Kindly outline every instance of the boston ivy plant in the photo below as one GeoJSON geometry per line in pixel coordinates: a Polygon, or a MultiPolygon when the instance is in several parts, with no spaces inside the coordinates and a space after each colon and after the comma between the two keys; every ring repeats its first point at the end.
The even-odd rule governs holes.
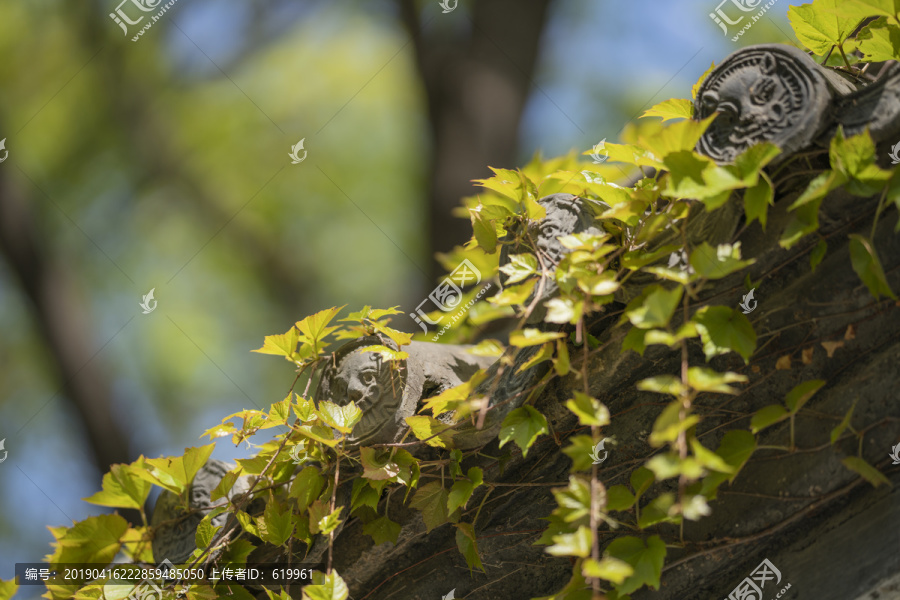
{"type": "MultiPolygon", "coordinates": [[[[572,338],[524,325],[530,305],[509,338],[510,348],[540,347],[525,369],[549,360],[549,378],[577,374],[582,384],[566,403],[584,431],[569,438],[563,450],[573,461],[567,486],[553,489],[557,504],[539,541],[551,555],[573,559],[571,582],[549,599],[582,600],[602,593],[610,600],[625,600],[644,585],[657,590],[670,542],[642,532],[653,525],[703,519],[722,482],[733,481],[757,448],[757,433],[781,421],[790,421],[793,450],[793,419],[825,382],[816,380],[799,383],[781,402],[758,409],[747,428],[728,429],[716,449],[704,447],[695,433],[697,400],[705,394],[736,394],[746,376],[689,363],[687,345],[699,342],[707,359],[732,352],[748,362],[757,347],[757,334],[746,316],[732,307],[697,300],[712,282],[752,266],[738,243],[712,245],[691,234],[699,221],[714,222],[738,194],[748,223],[758,221],[765,228],[777,185],[765,168],[781,151],[770,143],[750,147],[731,165],[719,165],[693,150],[711,121],[692,121],[692,101],[673,98],[654,106],[616,143],[606,143],[610,162],[598,167],[572,155],[545,160],[538,156],[519,170],[494,169],[494,177],[478,181],[483,193],[463,201],[475,234],[467,245],[440,257],[448,269],[468,258],[487,279],[498,276],[499,250],[510,232],[527,232],[526,223],[545,216],[538,198],[563,191],[591,201],[604,234],[574,234],[559,240],[570,252],[551,273],[537,253],[514,254],[502,270],[507,279],[504,291],[480,301],[441,340],[445,342],[465,341],[492,320],[509,317],[530,297],[542,274],[555,278],[560,292],[547,306],[545,322],[574,327],[572,338]],[[621,351],[644,353],[648,346],[664,346],[682,355],[680,375],[658,374],[636,384],[666,399],[647,440],[658,452],[630,473],[629,485],[605,486],[589,456],[611,419],[609,409],[588,389],[587,358],[599,342],[587,332],[588,319],[622,296],[628,299],[617,326],[626,329],[621,351]],[[647,173],[630,188],[609,181],[621,168],[647,173]],[[660,267],[659,258],[681,252],[691,269],[660,267]],[[601,548],[600,524],[629,531],[601,548]]],[[[477,466],[463,472],[460,465],[471,453],[453,449],[453,427],[435,418],[454,411],[458,421],[474,418],[483,405],[472,393],[485,374],[429,400],[422,414],[408,419],[411,437],[447,453],[445,460],[420,460],[403,447],[346,449],[344,441],[362,415],[356,405],[315,404],[309,395],[315,369],[332,356],[334,342],[375,334],[394,343],[371,347],[389,363],[403,359],[413,336],[390,327],[390,318],[401,311],[366,307],[339,320],[341,306],[306,317],[282,334],[270,335],[256,352],[283,357],[297,371],[285,397],[265,411],[247,410],[230,415],[204,433],[210,438],[230,437],[234,443],[248,442],[261,430],[279,427],[285,432],[260,445],[255,456],[241,460],[211,495],[218,508],[199,525],[192,565],[216,551],[223,563],[242,564],[253,549],[246,534],[299,553],[323,536],[329,543],[327,567],[302,592],[310,600],[345,600],[349,590],[331,564],[330,546],[338,526],[353,514],[364,521],[363,531],[377,544],[397,541],[402,527],[389,516],[383,492],[400,493],[411,508],[420,512],[428,531],[449,523],[469,568],[483,570],[476,523],[494,485],[477,466]],[[353,482],[349,509],[335,502],[341,473],[360,472],[353,482]],[[251,492],[227,499],[239,476],[250,476],[251,492]],[[463,514],[479,487],[485,492],[470,521],[463,514]],[[235,517],[214,528],[211,517],[224,512],[235,517]],[[251,497],[264,502],[264,509],[248,512],[251,497]]],[[[112,468],[88,503],[140,511],[144,524],[133,528],[118,514],[94,516],[68,527],[50,528],[56,540],[47,563],[110,563],[120,551],[136,562],[152,563],[152,534],[143,507],[153,486],[174,493],[186,502],[186,489],[213,449],[208,444],[168,458],[144,458],[112,468]]],[[[828,152],[830,168],[813,174],[806,188],[789,208],[792,217],[779,243],[789,249],[818,230],[818,211],[826,195],[836,189],[879,199],[870,235],[850,235],[849,250],[853,268],[873,296],[897,298],[887,281],[873,242],[875,225],[890,204],[900,207],[900,176],[875,165],[875,147],[867,132],[850,138],[838,130],[828,152]]],[[[828,65],[856,72],[865,61],[900,60],[900,0],[820,0],[788,9],[797,38],[828,65]],[[859,23],[877,16],[851,38],[859,23]]],[[[528,402],[505,417],[499,433],[500,445],[515,444],[524,456],[540,436],[550,434],[546,418],[528,402]]],[[[48,588],[47,598],[125,598],[133,588],[109,579],[48,588]]],[[[186,590],[168,586],[166,598],[252,597],[239,586],[190,585],[186,590]]],[[[888,480],[859,456],[842,461],[876,486],[888,480]]],[[[812,270],[822,261],[828,246],[821,239],[809,257],[812,270]]],[[[479,351],[500,355],[502,344],[491,339],[478,344],[479,351]]],[[[831,434],[832,444],[849,428],[852,409],[831,434]]],[[[16,585],[0,582],[0,600],[12,596],[16,585]]],[[[266,591],[272,600],[289,595],[266,591]]]]}

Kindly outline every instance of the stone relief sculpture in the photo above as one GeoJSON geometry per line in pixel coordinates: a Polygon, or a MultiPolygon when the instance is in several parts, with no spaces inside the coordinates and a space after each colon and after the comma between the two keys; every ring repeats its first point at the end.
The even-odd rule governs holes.
{"type": "Polygon", "coordinates": [[[900,63],[889,64],[879,81],[860,87],[838,72],[820,66],[801,50],[784,45],[766,44],[744,48],[728,56],[701,84],[694,103],[694,117],[700,119],[719,113],[699,142],[697,150],[721,163],[729,162],[752,145],[764,141],[772,142],[781,148],[785,157],[814,145],[826,148],[838,125],[842,125],[847,136],[858,134],[868,126],[875,142],[892,139],[900,133],[900,63]]]}
{"type": "Polygon", "coordinates": [[[402,348],[410,356],[401,361],[387,361],[377,352],[365,351],[369,346],[382,345],[396,346],[390,341],[373,335],[348,342],[334,353],[334,362],[325,366],[316,396],[316,402],[326,400],[342,405],[354,402],[365,413],[348,438],[351,445],[364,445],[399,442],[408,429],[405,418],[417,414],[423,399],[434,396],[466,381],[478,370],[490,366],[496,358],[475,355],[467,352],[468,347],[424,342],[414,342],[402,348]]]}

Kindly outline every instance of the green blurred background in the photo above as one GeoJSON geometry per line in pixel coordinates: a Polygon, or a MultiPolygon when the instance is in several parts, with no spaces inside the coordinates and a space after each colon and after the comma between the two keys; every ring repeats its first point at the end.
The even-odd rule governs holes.
{"type": "MultiPolygon", "coordinates": [[[[470,180],[490,175],[486,165],[515,169],[540,148],[545,157],[586,150],[603,138],[613,141],[643,110],[668,97],[687,97],[701,72],[743,44],[791,41],[786,15],[790,0],[781,0],[736,45],[709,19],[715,0],[606,2],[595,0],[464,0],[446,15],[434,1],[180,0],[135,42],[113,22],[117,1],[5,0],[0,6],[0,133],[10,154],[0,166],[0,432],[9,456],[0,466],[0,578],[12,578],[14,562],[37,562],[50,551],[48,526],[66,525],[102,510],[80,500],[99,489],[100,477],[111,463],[182,452],[225,415],[246,408],[262,408],[283,398],[294,376],[288,363],[249,352],[306,315],[334,305],[416,308],[443,272],[433,257],[469,239],[470,224],[449,214],[463,196],[477,193],[470,180]],[[138,302],[153,287],[158,306],[144,315],[138,302]],[[292,165],[288,152],[303,138],[307,158],[292,165]]],[[[220,438],[214,456],[226,460],[252,453],[220,438]]],[[[419,328],[403,315],[393,325],[409,332],[419,328]]],[[[23,588],[17,597],[37,597],[42,588],[23,588]]],[[[129,2],[122,10],[141,15],[129,2]]]]}

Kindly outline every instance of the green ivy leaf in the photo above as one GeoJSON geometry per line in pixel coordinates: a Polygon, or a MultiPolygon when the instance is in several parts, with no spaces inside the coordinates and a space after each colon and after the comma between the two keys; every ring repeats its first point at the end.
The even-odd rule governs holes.
{"type": "Polygon", "coordinates": [[[670,514],[675,503],[675,498],[673,493],[663,493],[652,501],[642,509],[640,516],[638,520],[638,525],[641,529],[645,529],[654,525],[665,522],[678,523],[681,517],[675,514],[670,514]]]}
{"type": "Polygon", "coordinates": [[[513,254],[508,256],[509,262],[498,269],[509,277],[504,285],[517,283],[522,281],[535,274],[538,268],[538,261],[534,254],[513,254]]]}
{"type": "Polygon", "coordinates": [[[344,507],[338,505],[333,512],[329,512],[329,504],[321,500],[316,500],[309,508],[309,517],[310,533],[317,534],[327,535],[334,531],[341,524],[340,515],[344,507]]]}
{"type": "Polygon", "coordinates": [[[821,238],[810,254],[810,263],[811,271],[814,272],[816,268],[823,260],[827,252],[827,242],[821,238]]]}
{"type": "Polygon", "coordinates": [[[417,439],[424,441],[428,446],[444,448],[452,447],[452,443],[454,432],[448,425],[437,420],[430,416],[424,415],[405,417],[406,422],[417,439]]]}
{"type": "Polygon", "coordinates": [[[783,407],[779,405],[768,405],[755,412],[751,419],[751,432],[756,433],[770,426],[783,420],[789,416],[788,411],[783,407]]]}
{"type": "Polygon", "coordinates": [[[301,320],[295,323],[296,328],[300,331],[302,337],[308,343],[312,345],[317,353],[319,349],[324,348],[324,344],[321,343],[327,336],[338,328],[337,326],[328,327],[328,325],[346,305],[338,307],[334,307],[320,311],[301,320]]]}
{"type": "Polygon", "coordinates": [[[585,435],[576,435],[568,439],[572,443],[561,451],[568,456],[572,461],[572,471],[582,471],[591,470],[592,464],[591,454],[593,450],[594,444],[592,437],[585,435]]]}
{"type": "Polygon", "coordinates": [[[697,326],[704,348],[704,352],[708,360],[717,355],[722,354],[730,350],[739,353],[747,363],[756,346],[756,333],[746,316],[737,311],[725,306],[705,306],[698,310],[693,319],[697,326]]]}
{"type": "Polygon", "coordinates": [[[456,527],[456,541],[458,548],[465,559],[470,570],[476,568],[485,572],[478,550],[477,541],[474,530],[473,525],[469,523],[459,523],[455,525],[456,527]]]}
{"type": "Polygon", "coordinates": [[[527,451],[541,433],[550,433],[545,417],[530,405],[526,405],[510,412],[502,423],[499,438],[501,448],[510,441],[514,441],[522,451],[523,457],[527,455],[527,451]]]}
{"type": "Polygon", "coordinates": [[[863,459],[855,456],[851,456],[842,460],[842,464],[849,469],[855,472],[864,478],[876,488],[882,484],[892,487],[890,480],[878,470],[863,459]]]}
{"type": "Polygon", "coordinates": [[[401,529],[401,525],[390,520],[389,518],[382,516],[368,523],[363,526],[363,532],[368,535],[373,539],[375,545],[379,545],[386,542],[390,542],[396,545],[401,529]]]}
{"type": "Polygon", "coordinates": [[[50,531],[56,540],[53,544],[56,551],[46,559],[51,565],[63,563],[95,563],[98,567],[108,565],[114,558],[121,548],[121,539],[128,529],[128,523],[121,516],[113,514],[90,517],[69,527],[49,527],[50,531]]]}
{"type": "Polygon", "coordinates": [[[868,24],[856,37],[857,48],[863,55],[866,62],[879,62],[900,59],[900,28],[894,23],[890,23],[886,18],[882,17],[868,24]]]}
{"type": "Polygon", "coordinates": [[[692,118],[693,112],[693,108],[691,100],[685,99],[670,99],[657,104],[643,113],[640,118],[657,117],[661,117],[663,122],[672,119],[688,119],[692,118]]]}
{"type": "Polygon", "coordinates": [[[639,133],[638,138],[639,143],[659,159],[665,159],[668,155],[676,152],[691,151],[695,148],[700,138],[706,130],[714,117],[712,116],[701,121],[685,120],[663,127],[659,130],[646,135],[639,133]]]}
{"type": "Polygon", "coordinates": [[[624,511],[630,509],[634,504],[636,500],[635,496],[623,485],[615,485],[608,488],[607,493],[607,503],[606,507],[608,511],[616,510],[617,511],[624,511]]]}
{"type": "Polygon", "coordinates": [[[690,479],[695,479],[703,476],[704,472],[702,467],[697,460],[691,457],[683,459],[673,452],[668,452],[655,455],[646,463],[647,468],[653,472],[657,480],[661,481],[673,477],[683,475],[690,479]]]}
{"type": "Polygon", "coordinates": [[[294,353],[297,349],[297,345],[299,340],[299,332],[293,325],[290,330],[283,334],[277,334],[264,337],[264,342],[263,346],[251,351],[257,353],[283,356],[290,361],[294,353]]]}
{"type": "Polygon", "coordinates": [[[716,471],[730,475],[735,473],[734,468],[730,465],[721,457],[717,454],[704,447],[696,438],[691,438],[690,443],[695,458],[700,465],[707,469],[716,471]]]}
{"type": "Polygon", "coordinates": [[[141,509],[149,494],[153,484],[139,476],[138,471],[144,470],[143,459],[139,459],[134,465],[113,464],[110,468],[110,472],[104,475],[102,481],[102,490],[89,497],[83,499],[87,502],[98,505],[111,507],[141,509]]]}
{"type": "Polygon", "coordinates": [[[381,493],[381,484],[385,484],[387,480],[373,481],[362,478],[356,478],[353,483],[353,487],[351,493],[351,512],[361,507],[368,507],[376,511],[381,493]]]}
{"type": "Polygon", "coordinates": [[[469,208],[470,219],[473,229],[474,236],[479,246],[488,254],[492,254],[496,251],[497,245],[497,232],[494,224],[483,215],[481,209],[484,207],[469,208]]]}
{"type": "Polygon", "coordinates": [[[211,520],[213,517],[213,512],[205,516],[198,525],[195,535],[195,543],[197,548],[204,549],[209,546],[216,532],[220,527],[213,526],[211,520]]]}
{"type": "Polygon", "coordinates": [[[399,361],[407,359],[409,356],[408,352],[396,350],[392,348],[384,345],[370,345],[372,346],[367,346],[359,350],[361,352],[372,352],[380,354],[383,360],[388,361],[399,361]]]}
{"type": "Polygon", "coordinates": [[[856,405],[856,401],[855,399],[850,408],[841,421],[830,433],[830,442],[833,446],[846,429],[850,426],[850,422],[852,418],[852,415],[856,405]]]}
{"type": "Polygon", "coordinates": [[[743,197],[743,201],[747,224],[751,223],[755,220],[759,221],[763,230],[765,231],[767,220],[768,210],[768,206],[774,205],[774,191],[768,180],[761,176],[756,185],[751,187],[746,190],[743,197]]]}
{"type": "Polygon", "coordinates": [[[827,383],[823,380],[811,380],[802,383],[794,387],[785,397],[785,405],[792,414],[796,414],[814,394],[827,383]]]}
{"type": "Polygon", "coordinates": [[[527,329],[514,331],[510,334],[509,341],[510,345],[522,348],[525,347],[540,345],[550,341],[565,337],[565,334],[560,332],[552,332],[542,331],[532,328],[525,328],[527,329]]]}
{"type": "Polygon", "coordinates": [[[582,574],[586,577],[591,577],[600,578],[611,582],[615,584],[622,584],[629,576],[633,575],[634,571],[633,567],[629,564],[621,560],[611,557],[605,557],[598,561],[588,558],[584,562],[582,568],[582,574]]]}
{"type": "Polygon", "coordinates": [[[646,585],[658,591],[662,568],[666,554],[665,544],[658,535],[653,535],[645,541],[637,537],[629,536],[619,538],[610,543],[606,549],[606,554],[630,564],[635,571],[623,583],[616,586],[617,591],[621,594],[629,594],[646,585]]]}
{"type": "Polygon", "coordinates": [[[302,510],[310,506],[314,500],[318,498],[324,487],[324,479],[316,468],[310,466],[303,469],[294,479],[291,483],[289,493],[289,497],[296,498],[299,508],[302,510]]]}
{"type": "Polygon", "coordinates": [[[823,56],[829,52],[833,46],[841,45],[855,28],[860,21],[860,17],[843,17],[825,10],[837,8],[839,4],[845,4],[847,0],[816,0],[815,4],[806,4],[798,6],[789,6],[788,11],[788,17],[798,39],[816,55],[823,56]]]}
{"type": "Polygon", "coordinates": [[[715,249],[704,241],[694,249],[690,256],[690,264],[699,275],[711,280],[721,279],[754,263],[756,260],[741,260],[740,242],[733,244],[722,244],[715,249]]]}
{"type": "Polygon", "coordinates": [[[570,399],[566,401],[566,407],[577,416],[581,425],[592,426],[604,426],[610,424],[610,414],[608,408],[597,399],[578,391],[574,391],[574,399],[570,399]]]}
{"type": "Polygon", "coordinates": [[[410,503],[410,507],[418,509],[421,513],[428,532],[440,525],[449,521],[449,515],[447,507],[448,501],[448,493],[439,482],[431,482],[421,487],[417,490],[410,503]]]}
{"type": "Polygon", "coordinates": [[[669,442],[675,441],[681,432],[685,431],[694,426],[701,419],[696,415],[687,415],[684,419],[680,419],[680,413],[682,409],[682,403],[677,400],[670,403],[663,411],[654,423],[653,429],[649,437],[649,443],[654,447],[659,447],[669,442]]]}
{"type": "Polygon", "coordinates": [[[715,68],[715,64],[713,61],[710,66],[700,77],[695,83],[692,87],[691,97],[696,99],[698,90],[702,84],[708,76],[715,68]]]}
{"type": "Polygon", "coordinates": [[[630,483],[635,493],[636,500],[653,484],[655,478],[653,472],[642,466],[633,471],[630,476],[630,483]]]}
{"type": "Polygon", "coordinates": [[[831,165],[833,170],[845,176],[848,180],[845,186],[850,193],[860,196],[870,196],[881,190],[891,178],[892,172],[881,169],[876,163],[876,148],[868,130],[845,139],[842,128],[839,128],[831,142],[829,153],[831,165]]]}
{"type": "Polygon", "coordinates": [[[574,556],[584,558],[590,556],[593,540],[590,528],[586,526],[582,525],[573,533],[566,533],[553,536],[553,540],[554,544],[545,549],[547,553],[556,556],[574,556]]]}
{"type": "Polygon", "coordinates": [[[523,304],[530,296],[535,286],[537,279],[533,279],[520,284],[515,285],[504,288],[501,292],[493,296],[487,298],[488,303],[498,306],[510,306],[523,304]]]}
{"type": "Polygon", "coordinates": [[[4,600],[8,600],[12,598],[15,594],[18,588],[14,580],[6,581],[0,580],[0,599],[4,600]]]}
{"type": "Polygon", "coordinates": [[[849,246],[851,261],[854,270],[867,287],[872,295],[878,300],[883,294],[895,300],[898,298],[891,289],[880,261],[872,244],[869,240],[858,234],[849,234],[850,241],[849,246]]]}
{"type": "Polygon", "coordinates": [[[346,600],[349,596],[349,591],[346,584],[337,572],[334,569],[331,574],[327,574],[319,572],[313,572],[312,576],[313,584],[303,587],[303,600],[346,600]]]}
{"type": "Polygon", "coordinates": [[[320,401],[316,413],[327,425],[345,434],[349,434],[362,417],[362,411],[352,402],[342,406],[328,401],[320,401]]]}
{"type": "Polygon", "coordinates": [[[138,476],[152,483],[160,486],[176,494],[181,494],[191,482],[198,471],[208,460],[215,446],[213,443],[202,447],[186,448],[183,456],[153,459],[145,459],[146,470],[138,470],[132,471],[138,476]]]}
{"type": "Polygon", "coordinates": [[[649,391],[664,394],[668,394],[677,397],[681,396],[684,392],[685,388],[681,382],[680,378],[673,375],[657,375],[638,382],[637,388],[642,391],[649,391]]]}
{"type": "Polygon", "coordinates": [[[624,314],[634,326],[643,329],[666,327],[670,320],[682,297],[683,288],[678,287],[668,290],[658,285],[652,285],[647,287],[647,294],[638,306],[632,307],[630,303],[624,314]]]}
{"type": "MultiPolygon", "coordinates": [[[[278,502],[274,500],[270,500],[266,505],[262,521],[265,527],[259,527],[261,539],[276,546],[280,546],[286,542],[291,536],[293,531],[292,514],[290,506],[278,502]]],[[[340,510],[335,512],[339,514],[340,510]]]]}
{"type": "Polygon", "coordinates": [[[731,372],[720,373],[711,369],[703,367],[690,367],[688,370],[688,383],[695,390],[699,392],[710,392],[715,393],[736,394],[740,392],[736,389],[726,384],[738,382],[744,383],[749,380],[746,376],[731,372]]]}
{"type": "Polygon", "coordinates": [[[468,470],[468,480],[459,480],[454,482],[448,497],[448,513],[452,514],[459,508],[464,507],[472,495],[475,489],[483,483],[483,470],[477,467],[473,467],[468,470]]]}

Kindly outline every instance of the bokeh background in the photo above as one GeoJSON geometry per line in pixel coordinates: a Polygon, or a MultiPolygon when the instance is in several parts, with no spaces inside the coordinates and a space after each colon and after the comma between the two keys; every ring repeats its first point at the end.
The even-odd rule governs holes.
{"type": "MultiPolygon", "coordinates": [[[[330,306],[396,306],[410,313],[443,273],[433,256],[465,242],[472,232],[468,221],[450,215],[463,197],[477,192],[470,180],[489,176],[488,166],[516,168],[539,150],[545,157],[586,150],[604,138],[614,142],[645,108],[670,97],[690,97],[690,89],[704,70],[744,44],[794,41],[785,14],[794,1],[780,0],[736,44],[709,18],[717,0],[463,0],[445,15],[437,1],[389,0],[180,0],[134,43],[109,17],[119,0],[7,0],[0,4],[0,134],[10,155],[0,166],[0,437],[9,456],[0,466],[0,578],[12,578],[14,562],[37,562],[50,552],[48,526],[67,525],[103,510],[80,500],[98,490],[102,474],[113,463],[174,454],[209,441],[198,436],[229,413],[282,400],[294,377],[289,363],[250,352],[268,334],[286,331],[295,320],[330,306]],[[138,302],[153,287],[158,308],[144,315],[138,302]],[[292,165],[288,152],[302,138],[307,158],[292,165]]],[[[253,453],[219,438],[214,457],[227,460],[253,453]]],[[[393,325],[412,333],[418,327],[403,315],[393,325]]],[[[21,588],[17,598],[38,597],[42,588],[21,588]]]]}

